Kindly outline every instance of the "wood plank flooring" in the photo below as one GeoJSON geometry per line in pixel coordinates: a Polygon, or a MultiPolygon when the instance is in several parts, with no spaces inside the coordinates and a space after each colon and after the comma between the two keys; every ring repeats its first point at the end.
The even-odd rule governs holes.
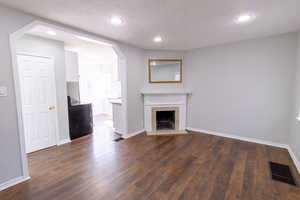
{"type": "Polygon", "coordinates": [[[30,154],[29,163],[31,180],[0,192],[0,200],[116,200],[224,200],[295,200],[300,199],[300,188],[271,180],[268,162],[272,161],[290,165],[298,185],[300,182],[300,178],[287,151],[283,149],[198,133],[193,133],[189,135],[175,136],[147,136],[143,134],[116,143],[112,143],[103,147],[101,142],[97,142],[102,137],[89,136],[79,139],[71,143],[30,154]]]}

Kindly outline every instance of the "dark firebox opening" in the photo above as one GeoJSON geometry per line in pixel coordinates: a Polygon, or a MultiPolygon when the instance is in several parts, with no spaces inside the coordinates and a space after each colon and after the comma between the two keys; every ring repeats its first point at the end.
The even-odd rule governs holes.
{"type": "Polygon", "coordinates": [[[157,111],[156,114],[156,116],[157,130],[174,130],[175,128],[175,111],[157,111]]]}

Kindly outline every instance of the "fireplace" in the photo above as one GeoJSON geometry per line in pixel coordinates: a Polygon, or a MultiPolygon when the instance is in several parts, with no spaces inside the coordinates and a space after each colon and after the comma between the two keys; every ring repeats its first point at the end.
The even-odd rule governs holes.
{"type": "Polygon", "coordinates": [[[153,130],[158,131],[171,131],[178,130],[179,128],[179,111],[178,107],[153,107],[152,110],[152,124],[153,130]]]}
{"type": "Polygon", "coordinates": [[[156,129],[159,130],[175,130],[175,110],[171,111],[157,111],[156,114],[156,129]]]}
{"type": "Polygon", "coordinates": [[[187,102],[187,98],[190,93],[185,91],[175,91],[163,92],[161,91],[157,92],[149,91],[147,92],[142,92],[144,99],[144,124],[147,135],[166,135],[185,134],[189,134],[186,130],[187,102]]]}

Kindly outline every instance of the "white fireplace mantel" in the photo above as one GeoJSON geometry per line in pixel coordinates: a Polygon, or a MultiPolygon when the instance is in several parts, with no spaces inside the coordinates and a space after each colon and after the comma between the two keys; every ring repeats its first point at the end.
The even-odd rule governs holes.
{"type": "Polygon", "coordinates": [[[144,95],[178,95],[180,94],[189,95],[193,94],[189,91],[181,90],[177,91],[141,91],[141,94],[144,95]]]}
{"type": "Polygon", "coordinates": [[[176,130],[171,130],[167,132],[168,134],[177,133],[184,133],[186,128],[187,102],[187,96],[191,94],[191,92],[183,91],[166,91],[168,92],[160,91],[144,91],[140,93],[142,93],[144,100],[144,120],[145,128],[148,134],[150,133],[153,134],[153,133],[158,135],[163,133],[155,130],[153,126],[153,121],[152,121],[155,117],[152,116],[154,110],[158,110],[161,108],[162,110],[166,109],[171,108],[178,110],[178,129],[176,130]]]}

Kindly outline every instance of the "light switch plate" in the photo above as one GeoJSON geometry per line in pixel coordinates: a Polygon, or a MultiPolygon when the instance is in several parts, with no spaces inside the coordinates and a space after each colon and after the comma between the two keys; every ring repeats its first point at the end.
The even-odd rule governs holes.
{"type": "Polygon", "coordinates": [[[5,86],[0,86],[0,97],[6,97],[8,95],[7,92],[7,87],[5,86]]]}

